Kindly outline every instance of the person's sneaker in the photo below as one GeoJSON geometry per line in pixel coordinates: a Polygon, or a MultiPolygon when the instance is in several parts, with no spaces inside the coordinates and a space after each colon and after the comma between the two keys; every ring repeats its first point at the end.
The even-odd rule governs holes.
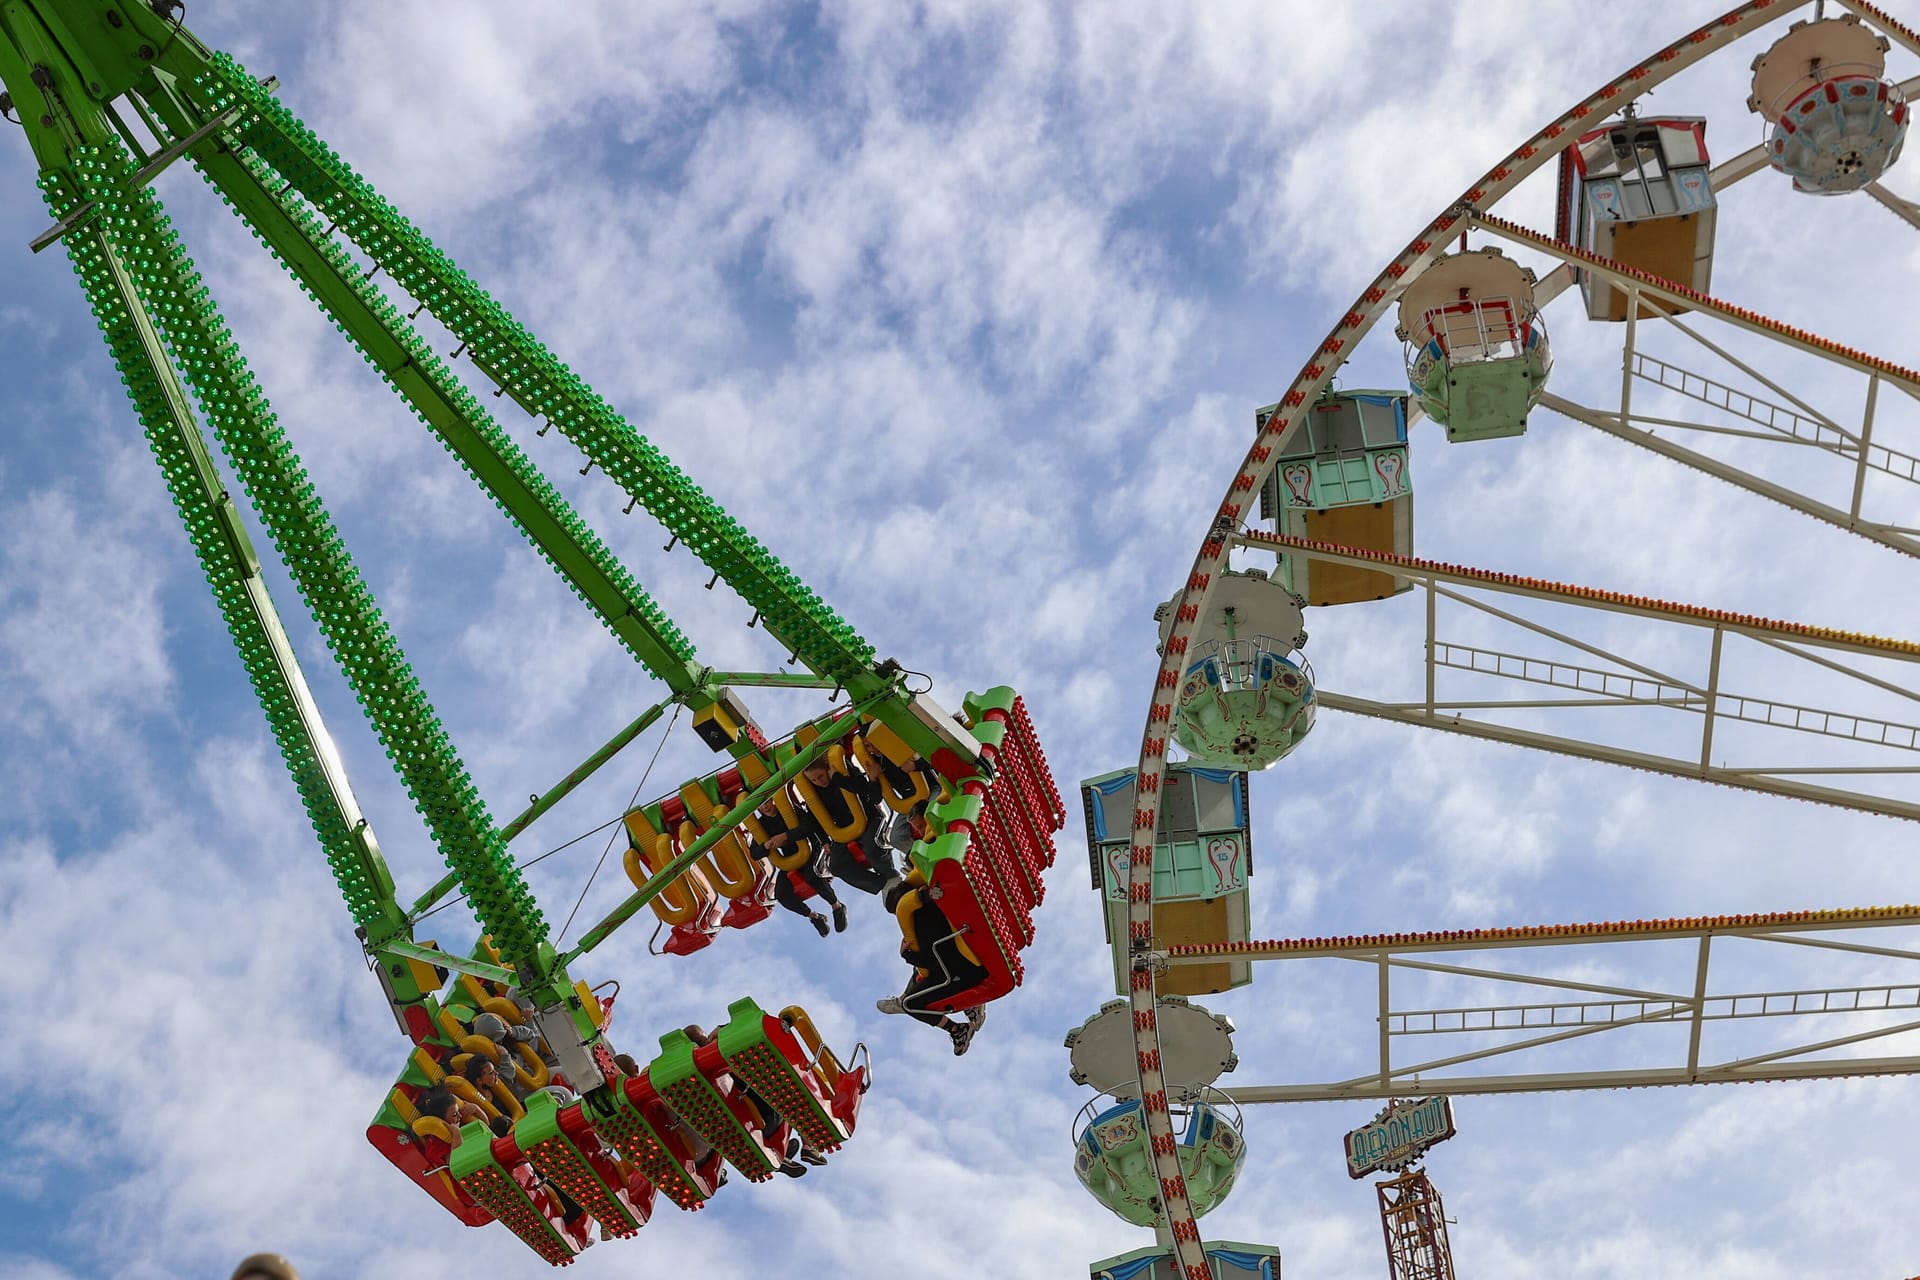
{"type": "Polygon", "coordinates": [[[824,1154],[809,1146],[803,1146],[799,1157],[808,1164],[816,1166],[825,1166],[829,1161],[824,1154]]]}
{"type": "MultiPolygon", "coordinates": [[[[848,916],[847,905],[843,902],[837,902],[832,906],[833,920],[833,927],[835,932],[843,932],[847,929],[848,916]]],[[[826,930],[822,927],[823,937],[826,930]]]]}
{"type": "Polygon", "coordinates": [[[821,914],[817,912],[811,912],[808,918],[813,927],[822,938],[826,937],[830,931],[827,919],[821,914]]]}
{"type": "Polygon", "coordinates": [[[876,1003],[876,1009],[883,1014],[902,1014],[906,1012],[902,997],[893,996],[880,999],[876,1003]]]}
{"type": "Polygon", "coordinates": [[[949,1024],[949,1032],[953,1041],[953,1051],[956,1056],[962,1056],[967,1053],[974,1035],[975,1025],[969,1022],[955,1022],[949,1024]]]}
{"type": "Polygon", "coordinates": [[[984,1005],[972,1007],[964,1011],[972,1031],[977,1033],[986,1020],[986,1009],[984,1005]]]}
{"type": "Polygon", "coordinates": [[[777,1171],[785,1176],[796,1178],[804,1176],[808,1171],[807,1165],[794,1160],[788,1160],[783,1162],[777,1167],[777,1171]]]}

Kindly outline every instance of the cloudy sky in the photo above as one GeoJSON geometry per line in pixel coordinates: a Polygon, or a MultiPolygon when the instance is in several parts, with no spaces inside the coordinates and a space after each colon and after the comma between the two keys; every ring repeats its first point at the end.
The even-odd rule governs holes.
{"type": "MultiPolygon", "coordinates": [[[[201,0],[188,16],[202,38],[283,81],[282,98],[880,647],[934,678],[943,701],[1001,682],[1025,691],[1062,784],[1131,763],[1153,671],[1151,607],[1176,585],[1253,423],[1383,261],[1486,168],[1589,89],[1718,11],[1709,4],[1374,6],[866,3],[515,6],[241,6],[201,0]]],[[[0,792],[0,937],[15,971],[0,1006],[0,1276],[200,1280],[271,1248],[316,1277],[534,1276],[547,1268],[500,1229],[470,1231],[406,1188],[362,1136],[404,1053],[67,266],[24,247],[45,224],[23,139],[0,133],[0,792]]],[[[1077,810],[1063,838],[1026,980],[962,1062],[930,1031],[871,1011],[902,980],[888,922],[863,898],[851,932],[823,941],[786,916],[685,959],[649,956],[639,924],[577,970],[623,983],[616,1030],[643,1057],[662,1029],[719,1018],[733,997],[807,1005],[836,1044],[870,1043],[879,1071],[856,1140],[805,1181],[732,1187],[698,1216],[663,1208],[638,1241],[591,1250],[578,1275],[667,1266],[726,1278],[782,1268],[857,1276],[1062,1276],[1146,1242],[1073,1182],[1064,1033],[1112,995],[1077,810]]],[[[1256,937],[1880,904],[1911,900],[1909,829],[1889,821],[1328,715],[1296,756],[1254,782],[1256,937]]],[[[1462,1277],[1907,1276],[1920,1269],[1920,1227],[1903,1182],[1915,1137],[1911,1085],[1901,1080],[1470,1099],[1430,1171],[1446,1198],[1462,1277]]],[[[503,820],[660,695],[183,165],[157,184],[495,814],[503,820]]],[[[1420,555],[1899,637],[1920,628],[1899,556],[1542,412],[1525,440],[1456,447],[1415,428],[1420,555]]],[[[1909,365],[1920,262],[1909,228],[1866,200],[1811,201],[1762,172],[1724,198],[1714,292],[1909,365]]],[[[1339,1139],[1371,1106],[1320,1104],[1249,1112],[1249,1169],[1207,1236],[1279,1244],[1298,1279],[1383,1273],[1372,1190],[1345,1177],[1339,1139]]],[[[1364,1069],[1374,1034],[1368,984],[1330,966],[1263,969],[1253,987],[1208,1002],[1240,1023],[1241,1084],[1330,1078],[1364,1069]]],[[[718,667],[777,664],[749,612],[611,488],[507,403],[503,418],[718,667]]],[[[437,879],[436,858],[289,586],[277,595],[405,895],[437,879]]],[[[1407,600],[1312,614],[1310,652],[1325,688],[1384,696],[1418,684],[1419,638],[1407,600]]],[[[710,767],[681,726],[647,775],[654,734],[522,838],[531,857],[710,767]]],[[[1647,109],[1707,116],[1718,155],[1759,142],[1743,79],[1763,34],[1663,88],[1647,109]]],[[[582,899],[573,937],[625,888],[600,835],[569,846],[529,873],[556,928],[582,899]]],[[[1561,358],[1553,389],[1604,406],[1619,384],[1618,333],[1586,322],[1571,294],[1547,313],[1561,358]]],[[[1753,957],[1750,989],[1914,981],[1910,967],[1753,957]]],[[[1725,339],[1829,412],[1859,414],[1860,382],[1725,339]]],[[[1854,688],[1750,691],[1912,723],[1911,702],[1854,688]]],[[[1687,982],[1685,955],[1566,960],[1604,981],[1687,982]]],[[[1387,325],[1355,356],[1347,386],[1394,386],[1402,375],[1387,325]]],[[[1914,449],[1915,403],[1888,390],[1875,439],[1914,449]]],[[[1752,463],[1832,499],[1834,476],[1763,454],[1752,463]]],[[[818,704],[755,698],[763,724],[781,730],[818,704]]],[[[1883,516],[1913,526],[1911,487],[1875,485],[1883,516]]],[[[469,945],[475,926],[459,907],[433,918],[443,945],[469,945]]],[[[1548,226],[1550,182],[1500,210],[1548,226]]],[[[1679,642],[1615,630],[1664,662],[1679,642]]],[[[1557,1066],[1616,1066],[1601,1048],[1557,1066]]]]}

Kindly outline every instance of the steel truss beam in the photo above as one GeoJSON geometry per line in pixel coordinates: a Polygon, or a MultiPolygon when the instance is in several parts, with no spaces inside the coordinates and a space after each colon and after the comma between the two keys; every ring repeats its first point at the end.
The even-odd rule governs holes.
{"type": "MultiPolygon", "coordinates": [[[[1891,791],[1902,780],[1919,774],[1920,727],[1908,702],[1920,702],[1920,680],[1905,685],[1867,668],[1873,659],[1920,663],[1920,645],[1322,543],[1291,535],[1246,533],[1239,545],[1340,565],[1387,570],[1427,593],[1423,660],[1406,654],[1405,670],[1424,670],[1424,696],[1385,702],[1321,689],[1316,696],[1323,707],[1665,774],[1910,819],[1920,819],[1920,802],[1891,791]],[[1699,661],[1705,680],[1688,679],[1637,661],[1616,647],[1595,643],[1494,605],[1496,594],[1688,627],[1703,643],[1699,661]],[[1898,699],[1899,713],[1808,706],[1771,699],[1727,684],[1728,667],[1752,657],[1782,658],[1847,677],[1877,699],[1898,699]],[[1687,756],[1599,739],[1597,717],[1557,716],[1554,733],[1495,721],[1490,714],[1515,711],[1568,713],[1612,708],[1676,711],[1699,717],[1698,751],[1687,756]],[[1513,645],[1554,646],[1559,654],[1523,653],[1450,639],[1440,634],[1442,599],[1511,630],[1513,645]],[[1727,751],[1722,727],[1730,722],[1775,729],[1782,758],[1764,765],[1715,763],[1715,754],[1727,751]],[[1459,671],[1483,680],[1566,690],[1563,696],[1443,697],[1440,676],[1442,671],[1459,671]],[[1822,740],[1870,750],[1872,760],[1840,759],[1814,745],[1822,740]],[[1729,653],[1729,638],[1757,644],[1729,653]],[[1847,781],[1842,785],[1807,781],[1814,776],[1847,781]],[[1868,790],[1868,778],[1887,785],[1868,790]]],[[[1642,720],[1621,730],[1646,732],[1642,720]]]]}
{"type": "Polygon", "coordinates": [[[1480,216],[1475,223],[1492,234],[1561,259],[1563,267],[1550,274],[1541,299],[1563,291],[1578,270],[1607,280],[1629,294],[1628,320],[1620,327],[1623,371],[1619,404],[1611,408],[1589,406],[1550,391],[1541,397],[1541,405],[1574,420],[1906,554],[1920,555],[1920,531],[1862,514],[1869,471],[1920,484],[1920,457],[1872,440],[1883,384],[1920,399],[1920,374],[1672,283],[1647,276],[1504,219],[1480,216]],[[1685,308],[1811,355],[1864,380],[1863,408],[1857,427],[1842,425],[1841,415],[1823,413],[1680,316],[1642,305],[1646,300],[1685,308]],[[1658,432],[1662,429],[1763,441],[1826,453],[1851,464],[1850,501],[1842,507],[1715,457],[1658,432]],[[1641,350],[1640,324],[1655,321],[1685,338],[1718,366],[1729,368],[1769,394],[1757,394],[1641,350]],[[1633,411],[1635,382],[1650,384],[1718,412],[1721,418],[1656,416],[1633,411]]]}
{"type": "Polygon", "coordinates": [[[1899,944],[1894,930],[1920,923],[1920,905],[1611,923],[1294,940],[1170,948],[1167,964],[1333,957],[1374,967],[1378,972],[1376,1025],[1365,1033],[1374,1067],[1364,1074],[1332,1081],[1245,1086],[1228,1091],[1239,1103],[1379,1099],[1415,1093],[1501,1093],[1904,1074],[1920,1071],[1920,1053],[1863,1058],[1835,1052],[1920,1029],[1920,1019],[1888,1020],[1887,1015],[1920,1010],[1920,981],[1765,991],[1732,990],[1714,981],[1716,953],[1725,972],[1727,941],[1806,947],[1834,954],[1866,955],[1912,967],[1920,980],[1920,952],[1899,944]],[[1591,949],[1604,945],[1670,943],[1694,943],[1671,990],[1644,990],[1559,976],[1526,966],[1520,955],[1528,948],[1582,949],[1558,965],[1571,973],[1592,965],[1591,949]],[[1687,1027],[1686,1043],[1677,1063],[1652,1050],[1647,1062],[1623,1069],[1575,1071],[1531,1070],[1540,1048],[1649,1024],[1687,1027]],[[1437,973],[1473,982],[1577,993],[1580,999],[1518,1003],[1482,1002],[1447,1008],[1395,1008],[1392,985],[1395,973],[1437,973]],[[1810,1040],[1804,1033],[1762,1052],[1715,1060],[1703,1050],[1708,1025],[1771,1018],[1777,1025],[1833,1013],[1880,1019],[1874,1025],[1810,1040]],[[1413,1062],[1396,1061],[1395,1044],[1406,1037],[1466,1033],[1483,1036],[1477,1048],[1413,1062]],[[1442,962],[1427,956],[1474,952],[1500,952],[1504,966],[1442,962]],[[1497,1074],[1460,1075],[1453,1068],[1487,1062],[1514,1068],[1497,1074]],[[1841,931],[1877,930],[1885,942],[1843,940],[1826,935],[1841,931]]]}

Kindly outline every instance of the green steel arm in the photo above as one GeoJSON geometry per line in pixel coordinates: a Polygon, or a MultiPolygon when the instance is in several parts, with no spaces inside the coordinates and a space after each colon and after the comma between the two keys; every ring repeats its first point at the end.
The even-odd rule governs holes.
{"type": "MultiPolygon", "coordinates": [[[[894,690],[889,674],[875,668],[873,647],[566,366],[225,53],[214,53],[207,71],[180,85],[206,115],[246,106],[232,133],[319,211],[459,338],[478,366],[531,413],[543,415],[756,609],[769,631],[816,674],[846,689],[856,701],[894,690]]],[[[922,754],[931,757],[944,741],[913,715],[904,697],[892,696],[875,703],[872,712],[922,754]]]]}
{"type": "MultiPolygon", "coordinates": [[[[339,328],[402,396],[608,627],[646,667],[681,695],[699,690],[701,672],[688,641],[591,530],[378,289],[365,278],[298,198],[273,192],[263,182],[263,165],[237,156],[215,137],[190,149],[196,165],[275,256],[332,317],[339,328]]],[[[180,117],[176,104],[162,99],[151,104],[169,128],[182,135],[199,127],[196,119],[180,117]]]]}
{"type": "MultiPolygon", "coordinates": [[[[647,709],[548,791],[532,798],[532,803],[502,830],[502,841],[510,841],[534,821],[583,782],[654,722],[677,700],[669,699],[647,709]]],[[[416,921],[427,911],[435,906],[458,882],[457,875],[450,873],[418,898],[409,911],[409,918],[416,921]]]]}
{"type": "MultiPolygon", "coordinates": [[[[270,597],[248,535],[224,487],[155,328],[148,318],[114,232],[96,225],[68,239],[68,252],[140,419],[201,566],[354,920],[374,940],[410,937],[408,923],[395,902],[393,882],[372,833],[355,800],[343,768],[270,597]]],[[[56,217],[78,205],[77,190],[63,177],[45,174],[41,182],[56,217]]]]}
{"type": "MultiPolygon", "coordinates": [[[[515,971],[474,958],[449,953],[412,942],[395,939],[389,941],[378,948],[379,956],[408,960],[417,960],[436,967],[468,974],[490,981],[511,985],[521,980],[515,971]]],[[[389,965],[388,972],[392,973],[394,968],[389,965]]]]}
{"type": "Polygon", "coordinates": [[[542,414],[759,611],[769,630],[818,673],[835,679],[859,698],[885,685],[872,671],[873,648],[586,385],[300,122],[225,54],[214,54],[210,74],[196,77],[189,89],[209,115],[243,102],[253,113],[237,132],[245,142],[397,282],[428,307],[466,345],[476,362],[532,413],[542,414]]]}
{"type": "Polygon", "coordinates": [[[831,689],[837,687],[832,679],[808,673],[714,672],[708,675],[713,684],[733,686],[820,689],[831,689]]]}
{"type": "Polygon", "coordinates": [[[149,314],[157,316],[177,367],[185,371],[208,420],[349,681],[439,846],[466,886],[470,903],[508,962],[544,975],[539,953],[545,938],[544,922],[465,770],[246,365],[213,302],[150,191],[132,188],[133,161],[117,137],[83,149],[75,164],[82,197],[96,202],[149,314]]]}
{"type": "MultiPolygon", "coordinates": [[[[149,312],[126,239],[136,233],[124,223],[96,223],[69,238],[69,255],[249,678],[355,923],[370,937],[405,937],[409,926],[395,901],[393,882],[271,600],[250,538],[222,482],[149,312]]],[[[43,15],[17,0],[0,7],[0,75],[19,108],[30,115],[29,138],[44,167],[39,183],[56,222],[65,222],[89,202],[85,182],[124,198],[133,179],[98,98],[118,82],[100,68],[107,60],[64,56],[52,33],[72,36],[56,14],[43,15]]]]}

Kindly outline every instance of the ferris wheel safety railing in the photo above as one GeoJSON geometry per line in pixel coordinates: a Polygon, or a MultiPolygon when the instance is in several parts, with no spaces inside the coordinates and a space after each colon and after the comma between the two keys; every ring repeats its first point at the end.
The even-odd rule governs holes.
{"type": "MultiPolygon", "coordinates": [[[[1891,1018],[1920,1011],[1920,970],[1911,981],[1837,984],[1800,990],[1728,988],[1714,981],[1716,974],[1767,947],[1793,946],[1838,962],[1844,957],[1920,966],[1920,952],[1910,945],[1920,908],[1912,905],[1574,924],[1340,936],[1168,947],[1168,965],[1275,960],[1341,960],[1376,968],[1377,1009],[1370,1025],[1355,1028],[1355,1044],[1376,1060],[1367,1073],[1325,1082],[1237,1086],[1226,1091],[1241,1104],[1388,1097],[1411,1091],[1451,1094],[1530,1092],[1920,1073],[1920,1048],[1881,1057],[1856,1056],[1854,1048],[1920,1031],[1920,1020],[1891,1018]],[[1608,1070],[1526,1070],[1531,1060],[1503,1074],[1468,1076],[1454,1069],[1491,1060],[1519,1063],[1529,1052],[1608,1032],[1624,1057],[1650,1043],[1630,1040],[1632,1028],[1684,1026],[1684,1052],[1673,1053],[1670,1040],[1655,1042],[1646,1061],[1608,1070]],[[1448,1007],[1396,1007],[1391,985],[1395,975],[1436,975],[1458,991],[1485,982],[1502,991],[1524,986],[1544,994],[1571,992],[1576,998],[1528,1002],[1496,1001],[1448,1007]],[[1796,1039],[1718,1060],[1707,1051],[1706,1036],[1713,1026],[1785,1026],[1790,1020],[1845,1015],[1844,1033],[1813,1040],[1796,1039]],[[1633,955],[1645,966],[1668,966],[1679,980],[1666,991],[1564,976],[1591,971],[1597,961],[1567,950],[1606,944],[1651,947],[1633,955]],[[1473,1049],[1415,1063],[1395,1062],[1392,1047],[1406,1037],[1473,1035],[1473,1049]],[[1474,952],[1481,960],[1451,964],[1431,957],[1474,952]],[[1528,967],[1520,953],[1551,949],[1528,967]],[[1485,963],[1489,953],[1506,953],[1504,968],[1485,963]]],[[[1606,970],[1622,973],[1620,960],[1611,960],[1606,970]]]]}
{"type": "MultiPolygon", "coordinates": [[[[1505,295],[1470,300],[1428,310],[1421,316],[1419,329],[1404,342],[1404,358],[1409,370],[1426,369],[1428,361],[1444,359],[1451,365],[1506,361],[1526,356],[1533,341],[1533,327],[1540,321],[1533,305],[1505,295]]],[[[1416,384],[1426,381],[1424,372],[1409,374],[1416,384]]]]}
{"type": "Polygon", "coordinates": [[[1650,298],[1699,310],[1736,325],[1866,373],[1875,373],[1920,394],[1920,372],[1856,349],[1644,271],[1637,270],[1491,213],[1470,208],[1468,212],[1472,225],[1484,231],[1641,290],[1650,298]]]}
{"type": "MultiPolygon", "coordinates": [[[[1621,328],[1623,376],[1618,407],[1588,406],[1549,391],[1539,398],[1544,408],[1906,554],[1920,555],[1920,531],[1909,523],[1871,518],[1865,511],[1870,472],[1910,483],[1920,482],[1920,457],[1873,439],[1882,383],[1920,400],[1920,375],[1741,308],[1597,256],[1584,249],[1529,232],[1514,237],[1515,224],[1486,219],[1488,229],[1559,256],[1563,265],[1549,274],[1535,294],[1543,306],[1584,273],[1599,275],[1641,300],[1621,328]],[[1842,426],[1838,414],[1824,414],[1781,383],[1778,372],[1762,370],[1680,317],[1690,309],[1864,375],[1867,384],[1858,427],[1842,426]],[[1676,430],[1700,437],[1732,437],[1813,447],[1851,465],[1849,493],[1844,505],[1818,498],[1809,489],[1819,478],[1798,465],[1784,479],[1765,476],[1679,441],[1676,430]],[[1777,402],[1647,352],[1638,323],[1651,321],[1660,333],[1677,333],[1728,370],[1724,377],[1743,377],[1778,398],[1777,402]],[[1718,422],[1697,411],[1690,417],[1657,416],[1635,406],[1633,391],[1641,383],[1724,415],[1718,422]]],[[[1757,149],[1714,170],[1716,191],[1763,167],[1766,148],[1757,149]]]]}

